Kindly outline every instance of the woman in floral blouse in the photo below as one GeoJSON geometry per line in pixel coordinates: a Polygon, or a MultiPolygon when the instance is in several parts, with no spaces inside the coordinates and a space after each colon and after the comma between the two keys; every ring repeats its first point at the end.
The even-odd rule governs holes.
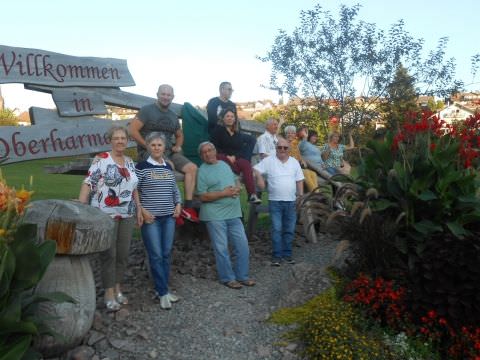
{"type": "Polygon", "coordinates": [[[339,143],[340,138],[340,134],[336,131],[333,132],[328,135],[328,143],[324,144],[321,148],[322,155],[321,155],[324,162],[325,170],[332,175],[336,174],[341,173],[340,168],[342,168],[344,164],[343,156],[344,154],[344,150],[353,148],[355,146],[351,131],[349,134],[349,145],[345,146],[345,145],[339,143]]]}
{"type": "Polygon", "coordinates": [[[104,299],[107,310],[118,311],[121,305],[129,303],[126,297],[121,291],[121,285],[127,264],[131,238],[135,219],[141,226],[143,222],[137,189],[138,180],[135,171],[135,166],[131,158],[123,154],[129,141],[126,127],[114,125],[109,131],[107,137],[111,143],[112,151],[98,154],[94,159],[90,167],[87,175],[81,187],[79,198],[80,202],[96,207],[114,219],[115,223],[114,237],[111,247],[101,254],[102,281],[105,289],[104,299]]]}

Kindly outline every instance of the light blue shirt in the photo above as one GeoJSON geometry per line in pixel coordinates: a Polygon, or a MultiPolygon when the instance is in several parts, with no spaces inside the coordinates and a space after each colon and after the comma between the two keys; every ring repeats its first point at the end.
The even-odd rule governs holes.
{"type": "Polygon", "coordinates": [[[315,145],[305,140],[302,140],[299,145],[299,149],[301,154],[303,158],[311,162],[315,165],[321,168],[325,167],[324,166],[324,162],[321,156],[321,150],[315,145]]]}

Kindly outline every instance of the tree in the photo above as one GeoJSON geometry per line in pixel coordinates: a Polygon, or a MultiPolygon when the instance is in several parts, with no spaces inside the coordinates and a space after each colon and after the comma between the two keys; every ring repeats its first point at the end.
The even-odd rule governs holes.
{"type": "MultiPolygon", "coordinates": [[[[402,20],[392,25],[387,32],[377,29],[376,25],[359,20],[358,16],[360,5],[350,7],[341,5],[337,19],[317,4],[312,10],[300,11],[300,24],[290,35],[282,29],[275,39],[271,49],[265,57],[259,57],[260,61],[272,63],[270,87],[293,96],[313,98],[320,110],[326,99],[335,99],[338,103],[338,109],[331,109],[341,120],[343,126],[347,123],[354,127],[378,115],[375,104],[382,98],[388,97],[388,87],[392,82],[399,65],[403,64],[413,78],[416,95],[423,94],[446,96],[462,86],[462,82],[454,80],[455,68],[454,58],[445,59],[445,48],[448,42],[447,38],[441,38],[436,48],[423,56],[423,40],[414,38],[406,31],[402,20]],[[354,101],[359,95],[364,101],[354,101]]],[[[328,124],[324,121],[321,126],[326,129],[328,124]]]]}
{"type": "Polygon", "coordinates": [[[409,112],[418,111],[419,108],[416,102],[417,96],[414,85],[414,79],[408,73],[406,68],[401,64],[399,64],[393,80],[387,87],[387,100],[382,107],[384,111],[384,115],[387,122],[387,127],[392,130],[398,131],[400,129],[400,125],[404,122],[405,115],[409,112]]]}
{"type": "Polygon", "coordinates": [[[15,114],[12,110],[6,108],[4,109],[0,109],[0,126],[15,126],[18,124],[18,120],[15,114]]]}

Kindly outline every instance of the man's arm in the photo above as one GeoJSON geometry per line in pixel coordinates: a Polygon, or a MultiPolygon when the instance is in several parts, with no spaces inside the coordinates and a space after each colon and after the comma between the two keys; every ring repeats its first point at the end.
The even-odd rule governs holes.
{"type": "Polygon", "coordinates": [[[182,148],[184,141],[184,135],[182,129],[178,129],[175,133],[176,143],[175,141],[175,146],[172,147],[172,151],[175,152],[179,152],[183,149],[182,148]]]}
{"type": "Polygon", "coordinates": [[[303,180],[298,180],[300,181],[296,181],[296,185],[297,193],[296,191],[297,196],[303,196],[304,187],[303,182],[303,180]]]}
{"type": "Polygon", "coordinates": [[[354,140],[352,135],[352,131],[350,131],[348,135],[349,137],[349,145],[346,146],[346,149],[353,149],[355,146],[354,140]]]}
{"type": "Polygon", "coordinates": [[[211,202],[222,198],[229,197],[235,197],[239,196],[240,188],[235,186],[229,186],[224,189],[225,190],[220,191],[210,192],[199,194],[199,197],[202,202],[211,202]]]}
{"type": "Polygon", "coordinates": [[[137,144],[145,148],[146,148],[146,145],[145,140],[140,133],[140,131],[143,127],[144,125],[142,121],[141,121],[136,117],[135,117],[130,124],[129,129],[131,137],[137,142],[137,144]]]}

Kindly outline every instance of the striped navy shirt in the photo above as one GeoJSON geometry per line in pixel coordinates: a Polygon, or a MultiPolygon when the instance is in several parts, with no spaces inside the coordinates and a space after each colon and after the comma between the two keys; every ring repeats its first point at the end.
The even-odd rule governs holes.
{"type": "Polygon", "coordinates": [[[136,166],[135,171],[139,181],[137,189],[139,193],[141,205],[155,216],[165,216],[173,214],[176,204],[180,203],[181,199],[179,190],[175,180],[175,176],[173,170],[169,164],[165,162],[161,165],[150,157],[145,161],[139,162],[136,166]]]}

